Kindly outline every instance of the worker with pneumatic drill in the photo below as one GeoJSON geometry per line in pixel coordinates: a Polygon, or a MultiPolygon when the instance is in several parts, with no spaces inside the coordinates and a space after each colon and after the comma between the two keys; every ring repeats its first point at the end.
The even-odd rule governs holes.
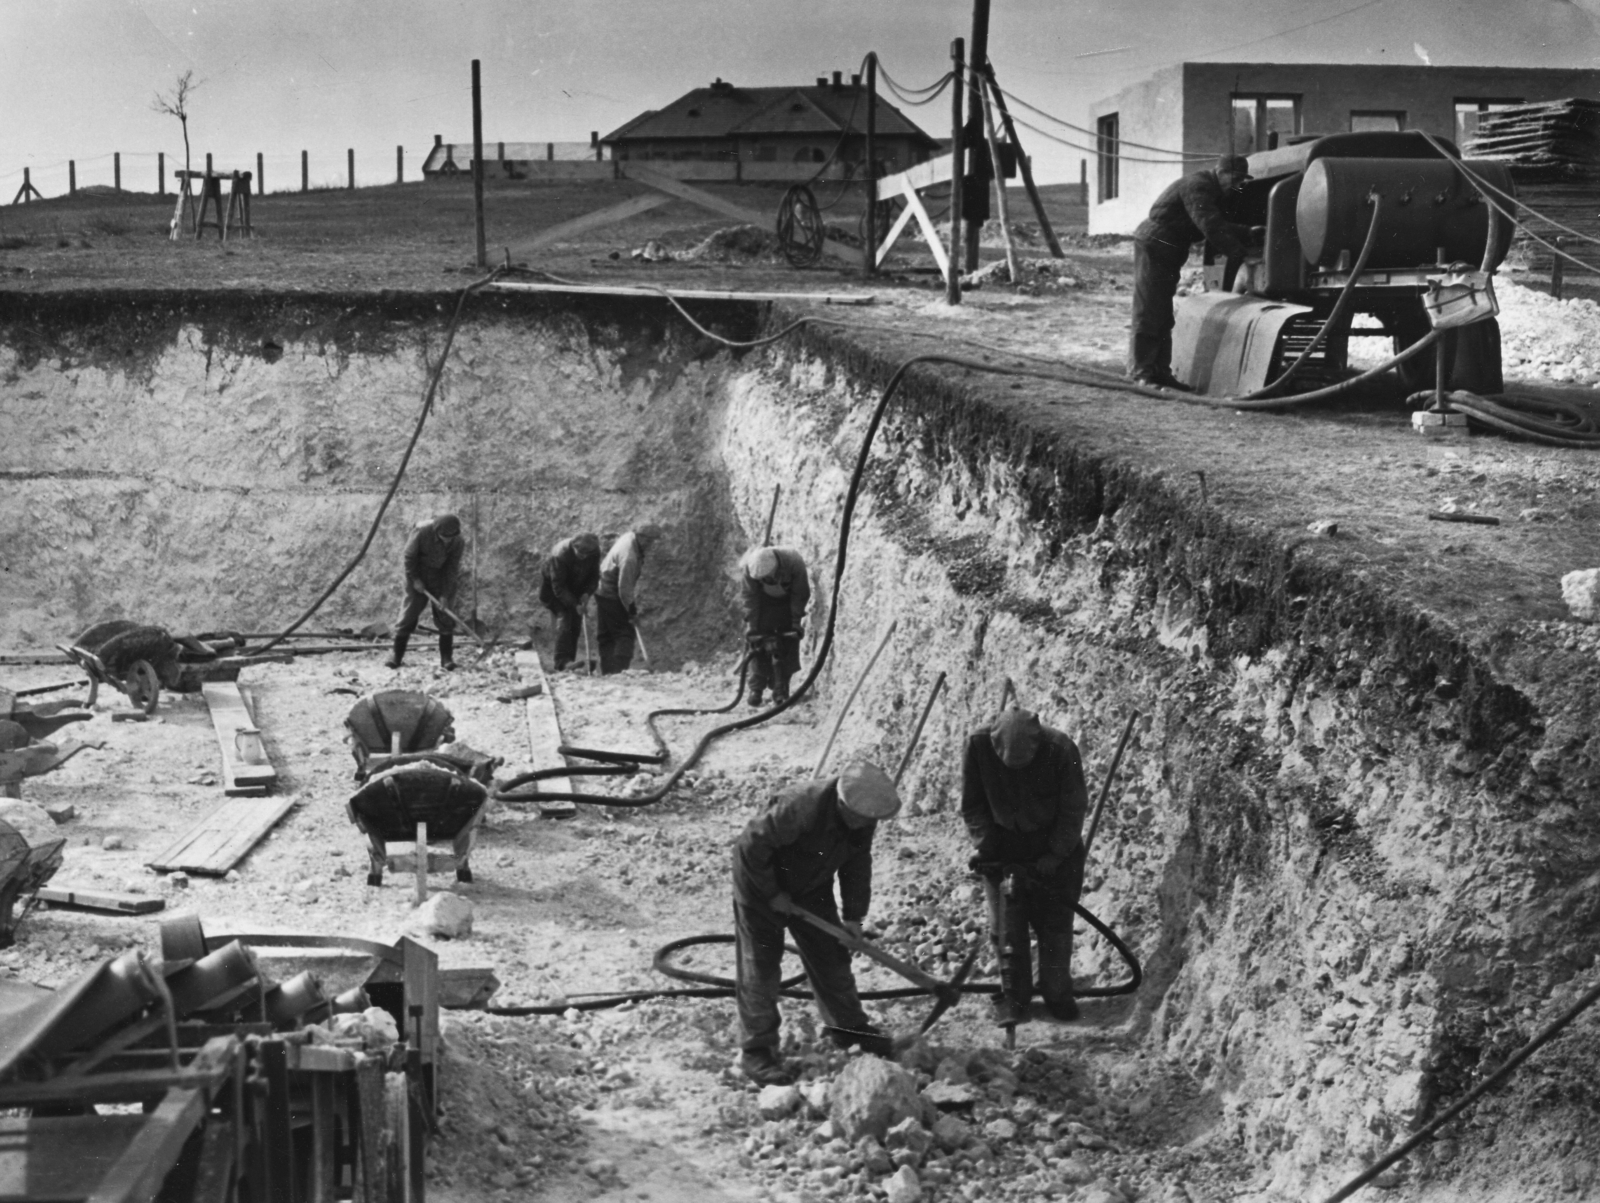
{"type": "Polygon", "coordinates": [[[596,594],[598,654],[601,674],[621,672],[630,667],[635,643],[634,621],[637,616],[637,590],[644,559],[648,551],[659,539],[662,532],[658,525],[647,523],[616,538],[600,562],[599,581],[596,594]]]}
{"type": "Polygon", "coordinates": [[[861,1006],[847,947],[795,914],[800,908],[859,937],[870,904],[872,868],[871,847],[877,823],[898,813],[901,803],[894,783],[880,767],[866,762],[853,762],[834,779],[806,781],[784,789],[761,815],[751,820],[733,845],[733,880],[736,954],[736,997],[742,1033],[741,1072],[762,1085],[792,1083],[796,1074],[779,1056],[779,996],[785,929],[794,940],[828,1035],[841,1047],[859,1046],[864,1052],[886,1057],[892,1054],[892,1040],[869,1022],[861,1006]],[[834,901],[834,880],[837,875],[839,902],[834,901]]]}
{"type": "Polygon", "coordinates": [[[557,542],[543,562],[539,598],[555,617],[555,632],[553,653],[554,667],[557,671],[567,668],[576,658],[584,605],[598,587],[600,576],[600,540],[594,533],[582,533],[557,542]]]}
{"type": "Polygon", "coordinates": [[[459,517],[453,514],[444,514],[416,525],[406,543],[402,556],[405,591],[402,609],[393,632],[392,653],[385,662],[386,667],[397,670],[401,667],[411,635],[415,630],[425,606],[432,605],[432,618],[438,631],[440,662],[443,670],[452,672],[456,667],[453,657],[454,621],[439,603],[450,606],[457,591],[464,544],[459,517]]]}
{"type": "Polygon", "coordinates": [[[780,706],[788,701],[790,680],[799,667],[799,645],[803,630],[803,620],[811,597],[807,565],[798,551],[783,547],[763,547],[750,550],[741,562],[746,637],[750,652],[749,705],[759,707],[770,683],[772,703],[780,706]]]}
{"type": "Polygon", "coordinates": [[[1034,991],[1029,929],[1037,934],[1039,948],[1038,980],[1047,1010],[1058,1020],[1078,1019],[1071,972],[1074,913],[1082,889],[1086,855],[1081,833],[1089,804],[1079,751],[1067,734],[1042,725],[1035,712],[1010,707],[968,739],[964,755],[961,812],[976,852],[969,865],[982,875],[992,941],[1001,972],[1002,993],[996,998],[997,1019],[1004,1025],[1024,1021],[1034,991]]]}
{"type": "Polygon", "coordinates": [[[1245,255],[1252,237],[1252,227],[1228,221],[1226,213],[1237,193],[1250,179],[1247,159],[1232,155],[1220,157],[1215,168],[1187,174],[1169,186],[1158,196],[1145,220],[1136,228],[1134,236],[1134,278],[1127,374],[1135,381],[1152,386],[1190,391],[1174,377],[1171,365],[1175,293],[1192,244],[1204,240],[1231,258],[1245,255]]]}

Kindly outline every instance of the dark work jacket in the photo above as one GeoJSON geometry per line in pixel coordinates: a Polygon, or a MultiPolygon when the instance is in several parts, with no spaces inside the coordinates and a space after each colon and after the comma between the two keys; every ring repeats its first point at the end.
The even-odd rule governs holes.
{"type": "Polygon", "coordinates": [[[980,859],[1015,864],[1030,863],[1048,855],[1063,859],[1078,847],[1088,808],[1086,786],[1078,750],[1069,736],[1046,726],[1033,761],[1023,769],[1008,769],[995,750],[987,728],[973,733],[967,741],[963,765],[962,816],[980,859]]]}
{"type": "Polygon", "coordinates": [[[800,552],[790,548],[774,547],[778,560],[778,580],[771,593],[765,583],[752,577],[749,572],[749,564],[754,555],[754,549],[743,559],[743,601],[747,632],[755,632],[761,612],[763,597],[775,602],[780,596],[787,599],[792,627],[798,627],[805,615],[811,595],[807,566],[800,552]]]}
{"type": "Polygon", "coordinates": [[[447,542],[437,535],[432,521],[417,524],[407,542],[403,554],[404,573],[408,592],[413,592],[417,582],[441,600],[447,600],[456,592],[465,540],[461,536],[447,542]]]}
{"type": "Polygon", "coordinates": [[[1203,170],[1183,176],[1165,189],[1152,205],[1149,215],[1136,229],[1134,239],[1149,246],[1159,244],[1157,249],[1180,250],[1186,255],[1189,247],[1203,238],[1228,257],[1242,256],[1247,250],[1250,227],[1229,222],[1223,212],[1225,194],[1215,171],[1203,170]]]}
{"type": "Polygon", "coordinates": [[[762,905],[782,891],[798,902],[808,895],[831,890],[837,873],[841,917],[855,922],[865,917],[870,903],[871,877],[871,845],[876,823],[852,831],[838,814],[837,778],[804,782],[784,789],[761,815],[751,820],[733,845],[733,883],[736,900],[746,905],[762,905]]]}
{"type": "Polygon", "coordinates": [[[574,538],[568,538],[557,543],[546,560],[543,569],[544,584],[548,586],[549,597],[544,596],[546,590],[541,590],[541,599],[550,606],[550,596],[563,607],[578,608],[582,598],[595,593],[600,579],[600,556],[580,557],[574,549],[574,538]]]}

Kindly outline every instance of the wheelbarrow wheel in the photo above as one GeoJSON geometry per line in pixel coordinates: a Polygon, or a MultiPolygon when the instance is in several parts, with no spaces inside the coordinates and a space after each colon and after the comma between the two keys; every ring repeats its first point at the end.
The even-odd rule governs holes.
{"type": "Polygon", "coordinates": [[[154,667],[148,661],[140,659],[134,662],[129,669],[124,685],[125,691],[131,703],[148,714],[153,714],[158,705],[160,689],[160,679],[154,667]]]}

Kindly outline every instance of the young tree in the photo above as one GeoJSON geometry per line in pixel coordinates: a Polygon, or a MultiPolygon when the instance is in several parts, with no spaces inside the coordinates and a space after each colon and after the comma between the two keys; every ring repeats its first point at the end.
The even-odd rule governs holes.
{"type": "MultiPolygon", "coordinates": [[[[185,148],[184,173],[180,195],[179,210],[180,216],[184,211],[184,202],[190,195],[191,149],[187,126],[190,99],[193,93],[200,85],[193,80],[193,70],[189,69],[177,77],[171,90],[165,93],[156,92],[151,107],[154,112],[175,117],[180,121],[185,148]]],[[[175,237],[178,229],[175,223],[173,232],[175,237]]]]}

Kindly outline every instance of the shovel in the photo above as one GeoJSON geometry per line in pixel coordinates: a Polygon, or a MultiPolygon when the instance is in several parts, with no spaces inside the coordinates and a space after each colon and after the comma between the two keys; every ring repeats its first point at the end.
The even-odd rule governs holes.
{"type": "Polygon", "coordinates": [[[941,982],[916,965],[891,954],[872,943],[797,906],[791,913],[821,931],[833,937],[846,947],[878,962],[935,997],[935,1006],[919,1028],[919,1034],[927,1032],[942,1015],[958,1002],[962,994],[962,988],[976,961],[977,951],[969,955],[949,983],[941,982]]]}

